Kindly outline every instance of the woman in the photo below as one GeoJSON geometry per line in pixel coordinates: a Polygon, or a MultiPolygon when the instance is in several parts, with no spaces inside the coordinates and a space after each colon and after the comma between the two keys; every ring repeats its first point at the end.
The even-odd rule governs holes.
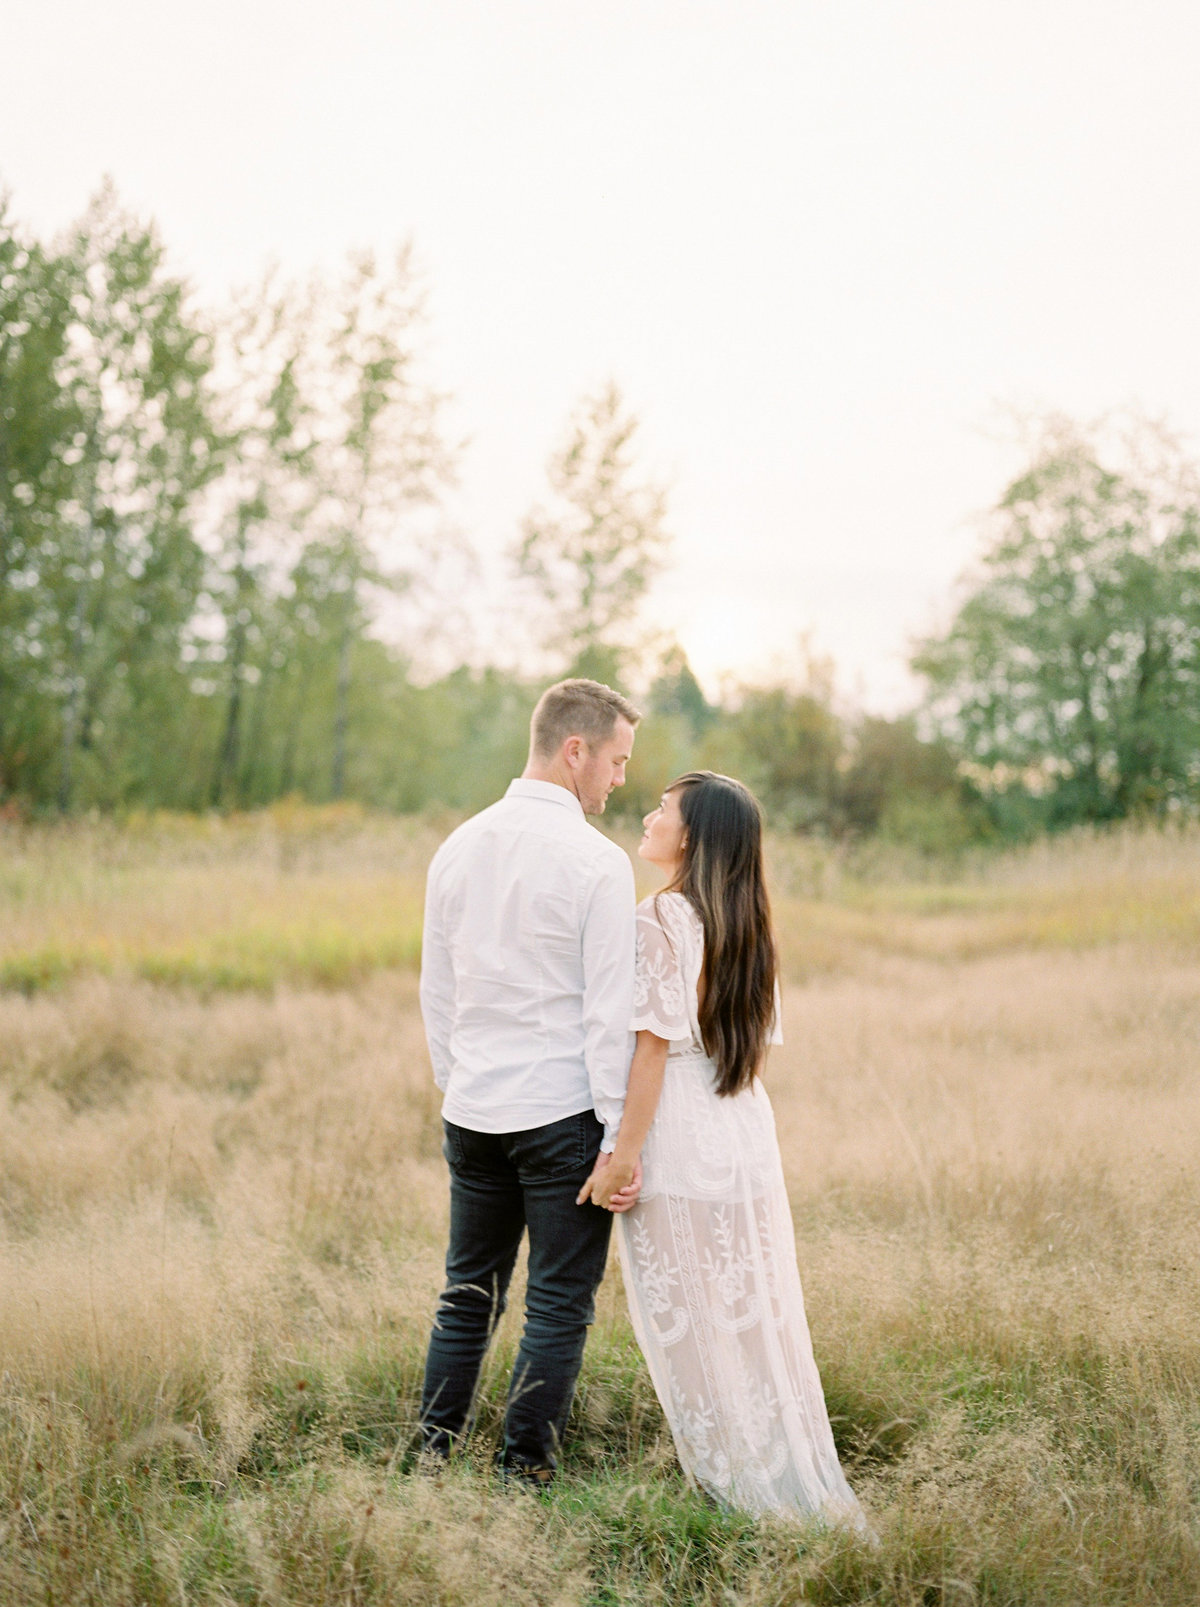
{"type": "Polygon", "coordinates": [[[593,1173],[578,1197],[611,1209],[630,1183],[640,1154],[644,1177],[637,1203],[618,1219],[618,1245],[634,1328],[686,1473],[721,1503],[750,1511],[811,1514],[864,1527],[862,1512],[839,1466],[809,1335],[772,1109],[759,1075],[768,1043],[780,1042],[775,955],[763,869],[761,811],[750,791],[731,778],[704,771],[686,774],[671,784],[646,823],[638,855],[667,874],[667,887],[639,905],[634,1029],[638,1035],[623,1118],[611,1161],[593,1173]]]}

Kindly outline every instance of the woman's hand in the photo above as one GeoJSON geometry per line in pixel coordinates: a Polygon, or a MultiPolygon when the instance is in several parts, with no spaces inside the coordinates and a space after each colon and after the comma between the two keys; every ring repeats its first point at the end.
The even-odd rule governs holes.
{"type": "Polygon", "coordinates": [[[630,1159],[601,1152],[591,1173],[578,1194],[576,1203],[581,1205],[589,1202],[615,1213],[627,1211],[636,1202],[642,1181],[641,1158],[630,1159]]]}
{"type": "Polygon", "coordinates": [[[612,1154],[600,1153],[589,1177],[577,1197],[577,1204],[592,1203],[617,1213],[627,1211],[636,1203],[642,1184],[641,1151],[652,1123],[659,1098],[670,1044],[649,1031],[639,1029],[630,1069],[626,1099],[612,1154]]]}

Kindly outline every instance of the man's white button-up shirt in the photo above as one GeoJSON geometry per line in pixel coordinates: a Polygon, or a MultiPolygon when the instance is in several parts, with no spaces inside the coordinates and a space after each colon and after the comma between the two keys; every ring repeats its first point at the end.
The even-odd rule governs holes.
{"type": "Polygon", "coordinates": [[[483,1132],[520,1132],[593,1108],[606,1129],[601,1148],[612,1150],[623,1109],[633,1042],[630,1032],[635,973],[635,896],[632,869],[627,854],[587,823],[577,797],[553,783],[519,778],[511,783],[504,798],[458,827],[437,851],[429,869],[424,924],[420,998],[435,1079],[444,1093],[443,1117],[457,1125],[483,1132]]]}

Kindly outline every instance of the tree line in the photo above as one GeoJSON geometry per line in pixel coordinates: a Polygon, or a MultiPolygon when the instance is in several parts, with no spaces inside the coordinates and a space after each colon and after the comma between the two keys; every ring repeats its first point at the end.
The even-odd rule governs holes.
{"type": "Polygon", "coordinates": [[[109,186],[59,239],[40,241],[0,209],[0,810],[26,814],[99,810],[253,808],[290,794],[402,810],[478,808],[520,767],[535,691],[553,674],[588,673],[631,689],[650,709],[625,807],[642,812],[672,773],[703,763],[745,776],[779,825],[837,835],[882,834],[932,850],[1084,821],[1194,811],[1200,792],[1200,498],[1197,473],[1178,444],[1144,426],[1122,441],[1054,420],[1030,443],[1029,466],[1000,498],[976,571],[964,580],[948,626],[913,650],[928,696],[910,716],[886,721],[841,707],[830,666],[811,661],[793,684],[741,686],[709,702],[677,645],[649,639],[638,609],[670,556],[666,491],[638,469],[636,420],[613,385],[579,401],[510,553],[511,607],[529,652],[521,668],[466,653],[450,673],[424,674],[422,644],[440,620],[444,654],[448,600],[472,583],[470,543],[453,529],[445,507],[462,449],[448,434],[446,399],[426,373],[426,308],[412,253],[349,255],[339,272],[292,281],[274,273],[219,307],[203,306],[171,266],[155,227],[127,214],[109,186]]]}

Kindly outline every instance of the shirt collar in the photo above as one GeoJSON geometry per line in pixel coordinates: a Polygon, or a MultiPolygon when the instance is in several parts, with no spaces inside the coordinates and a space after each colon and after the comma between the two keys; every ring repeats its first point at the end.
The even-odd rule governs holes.
{"type": "Polygon", "coordinates": [[[536,799],[563,806],[573,811],[582,819],[584,814],[581,804],[576,796],[563,787],[557,784],[529,778],[516,778],[510,784],[504,796],[536,799]]]}

